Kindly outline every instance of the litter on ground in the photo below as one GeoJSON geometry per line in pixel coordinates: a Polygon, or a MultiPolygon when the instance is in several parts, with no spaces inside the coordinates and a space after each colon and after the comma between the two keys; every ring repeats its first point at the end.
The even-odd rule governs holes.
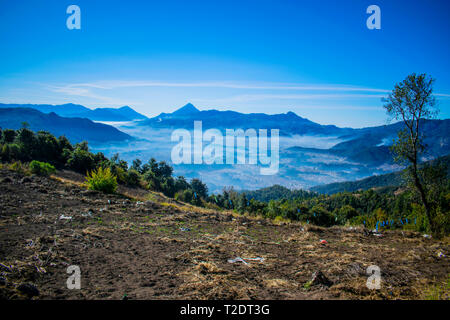
{"type": "Polygon", "coordinates": [[[230,263],[241,262],[247,265],[249,263],[244,260],[253,261],[258,261],[262,263],[264,260],[265,259],[261,257],[251,258],[247,258],[235,257],[237,258],[227,260],[230,263]]]}

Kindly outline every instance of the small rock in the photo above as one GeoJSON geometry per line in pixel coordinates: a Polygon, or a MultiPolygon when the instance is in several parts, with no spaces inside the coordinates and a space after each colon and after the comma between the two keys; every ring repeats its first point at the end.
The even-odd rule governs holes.
{"type": "Polygon", "coordinates": [[[12,183],[13,182],[11,178],[10,177],[6,177],[0,182],[5,183],[12,183]]]}
{"type": "Polygon", "coordinates": [[[95,196],[101,194],[98,191],[94,190],[85,190],[87,191],[83,191],[82,194],[82,195],[87,196],[95,196]]]}
{"type": "Polygon", "coordinates": [[[27,283],[26,284],[22,284],[17,287],[18,290],[24,294],[31,298],[32,297],[37,296],[39,295],[39,291],[34,285],[27,283]]]}
{"type": "Polygon", "coordinates": [[[29,177],[25,177],[21,179],[20,182],[21,184],[26,183],[30,183],[32,181],[29,177]]]}
{"type": "Polygon", "coordinates": [[[328,287],[332,285],[334,283],[328,279],[321,271],[317,271],[313,273],[310,283],[312,285],[323,285],[328,287]]]}

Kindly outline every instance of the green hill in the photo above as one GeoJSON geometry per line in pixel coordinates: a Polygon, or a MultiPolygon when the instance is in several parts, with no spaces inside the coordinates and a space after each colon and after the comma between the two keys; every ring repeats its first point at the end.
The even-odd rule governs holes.
{"type": "MultiPolygon", "coordinates": [[[[396,172],[380,175],[373,176],[363,179],[355,181],[349,181],[316,186],[309,189],[312,191],[324,194],[333,194],[341,192],[354,192],[360,190],[367,190],[373,188],[389,187],[391,186],[396,187],[400,186],[404,183],[402,175],[403,171],[396,172]]],[[[431,161],[433,163],[442,162],[446,164],[448,169],[450,168],[450,154],[431,161]]],[[[450,176],[450,172],[449,169],[447,175],[450,176]]]]}

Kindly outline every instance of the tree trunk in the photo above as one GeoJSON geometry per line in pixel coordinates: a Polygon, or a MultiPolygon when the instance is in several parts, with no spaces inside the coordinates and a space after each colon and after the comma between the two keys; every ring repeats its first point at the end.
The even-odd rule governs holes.
{"type": "Polygon", "coordinates": [[[418,176],[417,164],[415,162],[413,165],[413,175],[414,183],[419,192],[422,202],[425,208],[426,214],[430,224],[432,231],[434,231],[434,227],[433,222],[431,215],[431,209],[426,196],[425,191],[420,180],[418,176]]]}

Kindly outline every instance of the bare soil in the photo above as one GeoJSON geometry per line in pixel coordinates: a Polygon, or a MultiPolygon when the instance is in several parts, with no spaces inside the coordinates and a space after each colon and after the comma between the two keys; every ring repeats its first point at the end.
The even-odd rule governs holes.
{"type": "MultiPolygon", "coordinates": [[[[120,188],[120,194],[110,195],[88,190],[82,186],[83,177],[71,172],[59,172],[50,178],[33,176],[27,177],[13,171],[0,169],[0,299],[122,299],[125,295],[131,299],[423,299],[430,287],[448,281],[450,268],[448,239],[441,240],[429,239],[418,233],[402,231],[385,231],[382,237],[365,235],[362,229],[343,227],[323,228],[293,223],[275,223],[265,219],[243,216],[228,212],[220,212],[189,206],[141,189],[120,188]],[[66,283],[69,276],[66,271],[69,265],[78,265],[81,271],[81,289],[68,290],[66,283]],[[381,289],[368,290],[366,269],[373,264],[381,269],[381,289]],[[313,273],[321,271],[332,283],[310,282],[313,273]],[[25,283],[38,289],[39,295],[35,296],[22,288],[25,283]],[[227,261],[237,257],[243,258],[248,263],[227,261]],[[323,238],[328,244],[319,243],[323,238]]],[[[444,298],[449,298],[448,286],[444,298]]]]}

